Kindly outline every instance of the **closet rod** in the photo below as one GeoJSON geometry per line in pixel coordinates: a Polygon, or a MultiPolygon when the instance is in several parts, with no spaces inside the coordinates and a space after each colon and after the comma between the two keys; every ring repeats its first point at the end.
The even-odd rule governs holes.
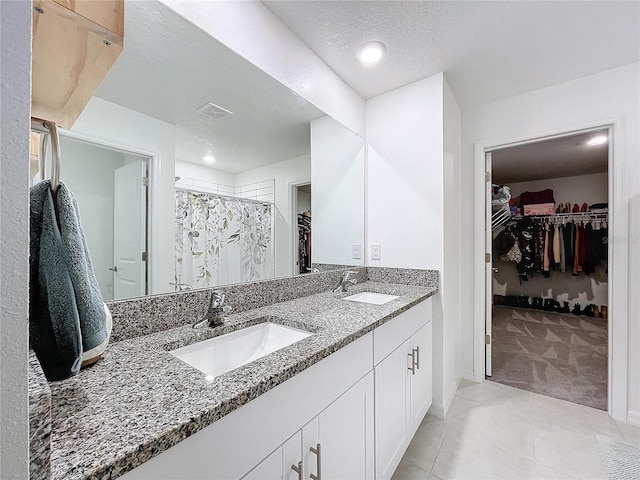
{"type": "Polygon", "coordinates": [[[519,218],[527,218],[544,219],[567,218],[583,218],[587,217],[591,219],[606,219],[608,216],[608,212],[601,212],[597,213],[591,212],[576,212],[572,213],[563,213],[547,215],[530,215],[518,217],[519,218]]]}

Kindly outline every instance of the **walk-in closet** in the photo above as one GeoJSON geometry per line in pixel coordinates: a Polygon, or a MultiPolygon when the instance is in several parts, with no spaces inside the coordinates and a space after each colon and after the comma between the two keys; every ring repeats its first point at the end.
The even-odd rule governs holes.
{"type": "Polygon", "coordinates": [[[538,393],[605,410],[607,406],[608,356],[608,224],[609,220],[608,199],[608,129],[575,134],[491,151],[492,266],[493,270],[491,322],[491,380],[538,393]]]}

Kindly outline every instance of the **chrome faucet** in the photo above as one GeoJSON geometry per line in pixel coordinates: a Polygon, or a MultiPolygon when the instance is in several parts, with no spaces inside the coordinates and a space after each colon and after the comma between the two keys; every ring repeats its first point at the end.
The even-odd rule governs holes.
{"type": "Polygon", "coordinates": [[[170,285],[174,285],[177,289],[179,291],[187,291],[192,290],[192,286],[188,284],[176,282],[169,282],[170,285]]]}
{"type": "Polygon", "coordinates": [[[357,279],[349,277],[352,275],[356,275],[358,273],[354,271],[343,271],[341,274],[341,279],[333,290],[333,292],[346,292],[348,285],[357,283],[357,279]]]}
{"type": "Polygon", "coordinates": [[[223,325],[225,320],[225,315],[232,311],[232,307],[229,305],[225,305],[226,294],[219,290],[212,291],[209,307],[207,312],[198,322],[193,325],[193,328],[199,328],[207,325],[212,328],[223,325]]]}

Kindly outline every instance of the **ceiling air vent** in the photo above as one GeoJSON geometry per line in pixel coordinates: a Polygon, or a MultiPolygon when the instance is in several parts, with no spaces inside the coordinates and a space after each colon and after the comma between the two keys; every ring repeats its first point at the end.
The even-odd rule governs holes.
{"type": "Polygon", "coordinates": [[[234,114],[232,112],[210,102],[197,109],[197,112],[210,118],[218,120],[225,116],[234,114]]]}

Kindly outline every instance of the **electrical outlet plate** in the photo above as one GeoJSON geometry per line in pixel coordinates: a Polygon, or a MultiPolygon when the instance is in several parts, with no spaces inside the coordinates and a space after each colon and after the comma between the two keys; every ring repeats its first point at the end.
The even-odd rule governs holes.
{"type": "Polygon", "coordinates": [[[361,259],[361,244],[353,244],[352,247],[352,259],[361,259]]]}
{"type": "Polygon", "coordinates": [[[372,244],[371,247],[371,259],[374,260],[380,260],[381,258],[381,245],[379,244],[372,244]]]}

